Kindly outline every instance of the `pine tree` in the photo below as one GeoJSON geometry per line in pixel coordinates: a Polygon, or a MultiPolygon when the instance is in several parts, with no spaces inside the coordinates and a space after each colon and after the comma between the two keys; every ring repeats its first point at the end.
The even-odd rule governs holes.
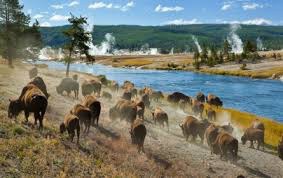
{"type": "Polygon", "coordinates": [[[4,45],[2,51],[1,55],[5,58],[9,60],[8,61],[9,66],[12,66],[12,62],[13,58],[17,57],[18,54],[21,54],[22,47],[20,38],[23,33],[24,30],[27,29],[30,22],[30,17],[24,14],[23,11],[23,6],[19,4],[19,0],[0,0],[0,17],[1,33],[1,37],[4,45]]]}
{"type": "Polygon", "coordinates": [[[226,58],[230,58],[229,57],[230,52],[231,54],[232,48],[230,44],[227,39],[225,41],[224,39],[223,48],[223,54],[226,58]]]}
{"type": "Polygon", "coordinates": [[[195,68],[195,69],[199,70],[200,68],[200,61],[199,63],[200,54],[198,50],[198,49],[195,48],[194,51],[194,58],[193,56],[194,60],[194,63],[193,64],[195,68]]]}
{"type": "Polygon", "coordinates": [[[78,50],[80,54],[85,54],[88,60],[92,60],[92,57],[88,54],[89,47],[87,44],[91,41],[90,37],[90,33],[85,31],[84,26],[85,25],[87,25],[87,18],[85,17],[76,17],[71,14],[71,18],[67,19],[70,23],[71,24],[69,28],[63,32],[66,37],[69,38],[69,42],[65,47],[69,52],[69,53],[68,57],[65,58],[65,62],[67,63],[66,75],[68,78],[69,74],[70,65],[73,60],[73,58],[72,57],[75,52],[75,50],[78,50]]]}
{"type": "Polygon", "coordinates": [[[207,47],[203,47],[201,54],[201,61],[202,63],[206,63],[208,59],[208,52],[207,47]]]}

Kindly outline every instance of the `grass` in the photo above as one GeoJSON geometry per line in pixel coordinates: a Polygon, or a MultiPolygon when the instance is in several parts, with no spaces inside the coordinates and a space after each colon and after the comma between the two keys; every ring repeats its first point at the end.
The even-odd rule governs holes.
{"type": "Polygon", "coordinates": [[[217,111],[217,116],[225,114],[225,113],[229,115],[231,122],[244,130],[245,129],[251,126],[252,122],[256,119],[258,118],[260,121],[264,123],[265,127],[265,143],[273,148],[276,148],[283,134],[283,124],[281,124],[270,119],[259,117],[250,113],[242,112],[233,109],[217,108],[213,108],[217,111]]]}
{"type": "Polygon", "coordinates": [[[125,66],[130,67],[134,66],[132,67],[138,67],[146,65],[149,65],[153,63],[153,62],[147,59],[124,59],[126,60],[121,60],[118,62],[114,64],[112,64],[116,67],[120,67],[125,66]]]}
{"type": "Polygon", "coordinates": [[[280,76],[283,75],[283,67],[275,67],[273,68],[262,70],[230,70],[212,69],[202,69],[199,71],[206,73],[221,75],[225,75],[240,76],[247,77],[256,78],[260,79],[271,78],[274,73],[276,76],[280,76]]]}

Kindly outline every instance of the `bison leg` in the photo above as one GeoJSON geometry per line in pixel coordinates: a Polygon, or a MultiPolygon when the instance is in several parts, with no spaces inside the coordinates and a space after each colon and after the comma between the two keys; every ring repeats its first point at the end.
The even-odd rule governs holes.
{"type": "Polygon", "coordinates": [[[34,125],[36,126],[37,125],[37,121],[40,117],[40,116],[38,112],[34,112],[34,125]]]}
{"type": "Polygon", "coordinates": [[[250,148],[254,148],[253,141],[254,140],[250,140],[250,148]]]}
{"type": "Polygon", "coordinates": [[[27,123],[28,123],[29,113],[29,111],[27,110],[24,111],[25,115],[25,118],[27,123]]]}
{"type": "Polygon", "coordinates": [[[77,144],[79,144],[80,131],[80,127],[79,124],[76,130],[77,130],[77,144]]]}

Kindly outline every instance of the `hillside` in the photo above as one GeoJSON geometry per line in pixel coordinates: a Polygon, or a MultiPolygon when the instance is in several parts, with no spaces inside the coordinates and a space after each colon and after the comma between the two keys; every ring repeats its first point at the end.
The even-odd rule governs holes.
{"type": "MultiPolygon", "coordinates": [[[[116,39],[116,48],[121,49],[140,49],[141,46],[147,43],[154,48],[159,48],[164,52],[169,52],[174,46],[175,52],[182,52],[188,50],[192,50],[195,46],[192,39],[192,35],[196,36],[200,42],[201,46],[205,45],[210,46],[214,45],[219,48],[222,44],[222,40],[226,38],[230,31],[230,26],[223,24],[201,24],[199,25],[183,25],[177,26],[173,25],[169,26],[145,26],[125,25],[111,26],[113,25],[105,26],[94,26],[93,36],[94,38],[94,44],[100,44],[104,39],[105,33],[111,33],[116,39]]],[[[266,26],[246,25],[242,25],[240,29],[236,32],[240,37],[244,41],[249,39],[255,42],[258,37],[262,39],[264,47],[268,49],[283,49],[283,26],[266,26]]],[[[43,39],[45,45],[56,47],[62,46],[66,41],[66,39],[61,32],[68,27],[66,26],[62,26],[58,27],[42,27],[41,32],[43,39]]]]}

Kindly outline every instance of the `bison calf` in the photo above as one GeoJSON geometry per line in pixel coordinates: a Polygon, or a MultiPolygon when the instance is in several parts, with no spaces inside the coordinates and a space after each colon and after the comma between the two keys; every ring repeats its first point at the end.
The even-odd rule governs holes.
{"type": "Polygon", "coordinates": [[[79,118],[76,116],[72,114],[69,113],[65,115],[64,121],[60,126],[60,133],[63,134],[67,129],[67,131],[72,142],[73,142],[73,139],[75,135],[75,130],[77,134],[77,144],[79,144],[80,130],[79,118]]]}
{"type": "Polygon", "coordinates": [[[155,124],[156,124],[156,121],[159,125],[163,125],[161,126],[164,127],[164,123],[166,123],[168,131],[169,131],[169,127],[168,116],[166,112],[164,112],[161,108],[157,108],[153,111],[155,112],[152,112],[152,116],[155,124]]]}
{"type": "Polygon", "coordinates": [[[81,130],[83,125],[85,126],[84,133],[89,133],[89,131],[91,123],[91,117],[92,117],[90,109],[89,109],[86,107],[80,104],[78,104],[73,107],[73,109],[69,112],[72,114],[78,117],[80,122],[80,124],[81,130]]]}
{"type": "Polygon", "coordinates": [[[130,132],[132,143],[132,144],[136,144],[138,147],[138,152],[143,151],[141,152],[145,152],[144,149],[144,142],[147,132],[145,125],[144,125],[142,120],[138,119],[136,119],[132,125],[129,134],[130,132]]]}

